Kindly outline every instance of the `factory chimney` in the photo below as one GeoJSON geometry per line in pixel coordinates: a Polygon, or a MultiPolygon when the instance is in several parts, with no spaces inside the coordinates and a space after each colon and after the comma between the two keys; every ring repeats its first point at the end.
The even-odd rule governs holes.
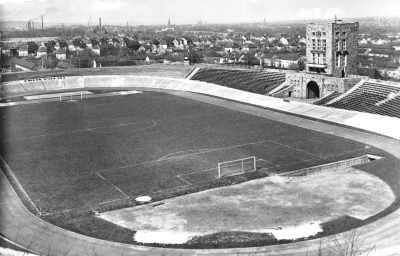
{"type": "Polygon", "coordinates": [[[102,30],[101,23],[101,18],[99,18],[99,30],[102,30]]]}
{"type": "Polygon", "coordinates": [[[44,29],[43,22],[43,16],[41,16],[41,20],[42,30],[44,29]]]}

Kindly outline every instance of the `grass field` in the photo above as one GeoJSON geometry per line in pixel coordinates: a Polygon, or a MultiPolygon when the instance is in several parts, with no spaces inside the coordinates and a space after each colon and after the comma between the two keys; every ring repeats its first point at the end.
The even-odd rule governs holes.
{"type": "Polygon", "coordinates": [[[7,107],[0,108],[2,118],[0,140],[1,155],[39,211],[44,214],[135,197],[139,195],[159,193],[216,178],[218,162],[253,156],[257,156],[259,166],[278,172],[282,172],[346,158],[350,155],[362,155],[367,152],[366,145],[334,136],[324,134],[301,128],[164,93],[144,92],[143,94],[87,99],[71,102],[57,102],[7,107]]]}

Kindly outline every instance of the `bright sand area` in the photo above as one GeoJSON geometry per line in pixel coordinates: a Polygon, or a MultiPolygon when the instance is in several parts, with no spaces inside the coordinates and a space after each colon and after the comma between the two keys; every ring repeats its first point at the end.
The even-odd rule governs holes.
{"type": "Polygon", "coordinates": [[[193,236],[199,236],[221,232],[237,231],[254,232],[270,232],[278,239],[293,239],[310,236],[322,231],[318,224],[346,215],[361,219],[365,219],[378,213],[389,206],[395,199],[395,195],[387,184],[377,177],[352,168],[348,168],[337,171],[331,171],[294,179],[289,182],[283,178],[276,176],[251,181],[240,184],[209,190],[174,198],[163,201],[164,205],[153,207],[145,205],[102,213],[99,217],[121,226],[136,230],[135,240],[144,243],[184,243],[193,236]]]}

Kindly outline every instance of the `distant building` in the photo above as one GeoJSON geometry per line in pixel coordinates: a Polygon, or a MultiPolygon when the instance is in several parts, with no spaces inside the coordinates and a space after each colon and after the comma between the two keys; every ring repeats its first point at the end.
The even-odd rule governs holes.
{"type": "Polygon", "coordinates": [[[358,68],[357,73],[357,75],[366,76],[373,79],[380,79],[383,77],[380,74],[377,69],[373,68],[358,68]]]}
{"type": "Polygon", "coordinates": [[[37,53],[37,57],[42,57],[42,56],[47,54],[47,47],[42,46],[38,49],[37,53]]]}
{"type": "Polygon", "coordinates": [[[18,55],[21,56],[25,57],[28,56],[28,46],[26,45],[21,46],[18,50],[18,55]]]}
{"type": "Polygon", "coordinates": [[[64,49],[58,49],[56,52],[56,58],[60,60],[66,59],[66,50],[64,49]]]}

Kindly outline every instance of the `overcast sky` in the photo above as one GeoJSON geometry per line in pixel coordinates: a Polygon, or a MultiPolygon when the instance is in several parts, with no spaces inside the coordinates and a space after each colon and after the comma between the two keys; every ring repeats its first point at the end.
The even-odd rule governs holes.
{"type": "Polygon", "coordinates": [[[138,24],[166,24],[169,17],[172,24],[179,24],[196,23],[200,21],[210,23],[257,22],[262,22],[265,17],[267,22],[272,21],[324,19],[333,19],[335,14],[342,19],[355,17],[386,16],[395,16],[400,17],[400,0],[149,0],[24,0],[0,0],[0,15],[2,20],[13,21],[25,21],[39,17],[44,14],[44,22],[80,23],[87,24],[91,16],[92,23],[98,24],[98,18],[102,17],[102,24],[119,22],[124,25],[128,22],[138,24]]]}

